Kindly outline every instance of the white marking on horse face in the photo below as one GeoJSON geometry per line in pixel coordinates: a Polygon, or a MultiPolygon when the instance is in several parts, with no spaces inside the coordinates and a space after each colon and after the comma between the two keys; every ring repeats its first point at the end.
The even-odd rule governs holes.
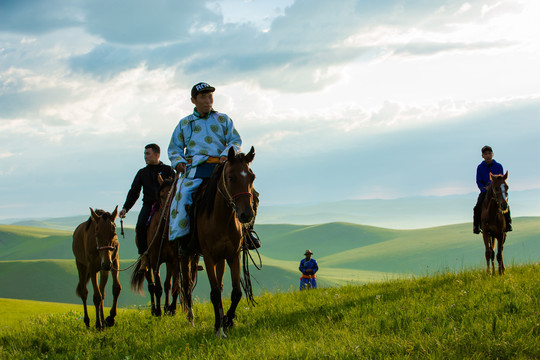
{"type": "Polygon", "coordinates": [[[506,199],[506,192],[505,185],[503,184],[500,185],[502,195],[504,196],[502,197],[506,199]]]}
{"type": "Polygon", "coordinates": [[[248,176],[247,175],[247,172],[244,170],[240,172],[240,175],[244,177],[248,176]]]}

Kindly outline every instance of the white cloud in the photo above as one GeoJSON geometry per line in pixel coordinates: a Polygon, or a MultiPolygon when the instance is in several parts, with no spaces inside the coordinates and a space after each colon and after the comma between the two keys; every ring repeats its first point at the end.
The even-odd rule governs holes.
{"type": "Polygon", "coordinates": [[[169,13],[164,0],[152,5],[130,2],[132,13],[126,13],[126,2],[117,2],[108,13],[101,11],[109,2],[71,3],[77,9],[71,13],[62,1],[36,7],[43,15],[18,6],[15,13],[0,15],[0,147],[2,199],[13,196],[25,184],[44,204],[53,197],[69,197],[86,212],[88,202],[121,203],[136,170],[142,166],[142,146],[153,141],[166,148],[176,122],[192,110],[189,94],[191,84],[204,80],[216,86],[215,107],[231,116],[244,139],[244,148],[256,145],[258,183],[266,198],[275,201],[312,199],[324,185],[322,172],[335,174],[336,198],[400,197],[406,194],[442,194],[465,191],[470,185],[471,170],[480,159],[475,156],[478,144],[493,143],[512,170],[514,185],[523,188],[536,185],[535,174],[520,160],[540,135],[537,123],[540,94],[540,73],[536,70],[540,52],[540,28],[535,24],[540,5],[532,1],[406,2],[372,2],[347,0],[339,3],[317,0],[266,2],[228,0],[187,4],[174,3],[169,13]],[[28,169],[37,170],[51,188],[47,190],[27,180],[28,169]],[[433,173],[454,172],[448,183],[433,183],[433,173]],[[35,26],[22,27],[21,19],[39,21],[35,26]],[[211,34],[201,31],[192,36],[189,31],[211,27],[211,34]],[[495,119],[497,127],[484,130],[490,119],[495,119]],[[247,10],[235,14],[233,10],[245,5],[247,10]],[[10,14],[20,21],[5,21],[10,14]],[[431,148],[438,148],[440,153],[431,154],[431,148]],[[49,20],[63,18],[58,24],[49,20]]]}

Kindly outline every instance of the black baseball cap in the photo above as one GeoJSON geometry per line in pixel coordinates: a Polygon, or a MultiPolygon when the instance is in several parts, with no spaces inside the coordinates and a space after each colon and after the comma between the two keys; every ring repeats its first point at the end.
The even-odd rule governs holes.
{"type": "Polygon", "coordinates": [[[493,152],[492,148],[490,146],[486,145],[484,147],[483,145],[481,152],[482,150],[482,154],[488,151],[493,152]]]}
{"type": "Polygon", "coordinates": [[[214,92],[215,90],[215,88],[210,85],[209,84],[204,82],[200,82],[193,86],[191,91],[191,95],[194,99],[199,93],[206,92],[214,92]]]}

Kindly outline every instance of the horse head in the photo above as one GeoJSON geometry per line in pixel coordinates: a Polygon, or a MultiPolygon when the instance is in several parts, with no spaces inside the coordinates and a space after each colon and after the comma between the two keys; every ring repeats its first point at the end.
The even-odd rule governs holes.
{"type": "Polygon", "coordinates": [[[508,212],[508,186],[506,182],[508,175],[508,171],[503,175],[495,175],[490,173],[490,179],[491,181],[490,188],[493,195],[492,199],[497,202],[497,204],[503,213],[508,212]]]}
{"type": "Polygon", "coordinates": [[[107,271],[111,270],[112,266],[111,254],[118,248],[118,242],[116,230],[115,220],[118,214],[118,207],[117,205],[112,214],[102,210],[97,209],[95,212],[92,208],[90,208],[91,214],[91,218],[96,227],[94,229],[96,245],[101,261],[101,269],[107,271]]]}
{"type": "Polygon", "coordinates": [[[163,179],[163,177],[159,173],[157,178],[159,186],[157,193],[157,197],[160,208],[162,208],[166,207],[169,194],[171,188],[175,180],[171,177],[163,179]]]}
{"type": "Polygon", "coordinates": [[[223,169],[222,182],[230,198],[229,200],[233,208],[236,212],[238,219],[241,223],[248,223],[254,219],[254,212],[252,204],[252,199],[253,183],[255,175],[248,165],[253,161],[255,154],[254,148],[252,146],[248,154],[240,153],[236,155],[234,148],[230,147],[228,154],[228,165],[223,169]]]}

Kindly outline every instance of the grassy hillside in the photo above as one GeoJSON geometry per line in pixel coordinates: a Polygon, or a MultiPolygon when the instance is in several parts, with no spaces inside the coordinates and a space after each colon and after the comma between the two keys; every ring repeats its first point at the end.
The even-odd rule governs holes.
{"type": "MultiPolygon", "coordinates": [[[[14,225],[0,225],[0,260],[27,260],[50,259],[73,259],[72,244],[74,227],[71,231],[50,229],[42,227],[34,227],[14,225]]],[[[134,229],[130,228],[124,228],[125,238],[121,236],[119,226],[117,231],[121,249],[121,257],[125,259],[134,259],[138,257],[137,251],[134,240],[135,236],[134,229]]]]}
{"type": "MultiPolygon", "coordinates": [[[[84,328],[80,309],[60,314],[37,312],[40,316],[0,331],[0,358],[20,359],[37,358],[73,358],[75,353],[80,358],[138,359],[157,358],[208,359],[298,359],[302,358],[339,359],[540,359],[540,264],[509,267],[506,276],[488,276],[482,271],[468,271],[456,274],[448,273],[408,280],[400,280],[357,286],[348,286],[307,291],[265,295],[257,298],[258,306],[248,307],[244,300],[238,308],[236,326],[228,331],[228,339],[216,339],[213,330],[213,311],[210,303],[195,305],[196,327],[189,326],[183,316],[152,318],[148,311],[125,310],[119,313],[114,327],[101,331],[84,328]]],[[[10,309],[0,306],[0,317],[10,309]]],[[[95,315],[90,313],[92,324],[95,315]]]]}
{"type": "MultiPolygon", "coordinates": [[[[324,287],[350,283],[362,283],[448,271],[458,271],[485,266],[483,241],[480,235],[472,235],[471,224],[461,224],[418,230],[393,230],[346,223],[331,223],[318,225],[258,225],[256,229],[263,240],[263,246],[260,250],[263,257],[263,271],[257,271],[252,267],[253,281],[256,293],[287,291],[298,286],[298,265],[306,248],[312,249],[320,267],[318,275],[319,286],[324,287]]],[[[74,292],[77,281],[75,264],[71,250],[71,232],[16,226],[0,226],[0,264],[0,297],[74,303],[80,303],[74,292]]],[[[540,247],[537,242],[540,237],[540,217],[514,219],[514,231],[508,234],[504,255],[507,264],[525,264],[540,260],[540,247]]],[[[132,229],[126,229],[126,239],[120,239],[121,268],[128,267],[137,256],[132,229]]],[[[129,271],[121,273],[121,282],[124,288],[120,300],[121,306],[148,304],[149,298],[131,293],[129,287],[129,271]]],[[[195,294],[201,301],[209,298],[208,280],[202,272],[195,294]]],[[[231,291],[228,271],[225,277],[224,290],[227,294],[231,291]]],[[[110,290],[106,302],[110,301],[110,290]]]]}

